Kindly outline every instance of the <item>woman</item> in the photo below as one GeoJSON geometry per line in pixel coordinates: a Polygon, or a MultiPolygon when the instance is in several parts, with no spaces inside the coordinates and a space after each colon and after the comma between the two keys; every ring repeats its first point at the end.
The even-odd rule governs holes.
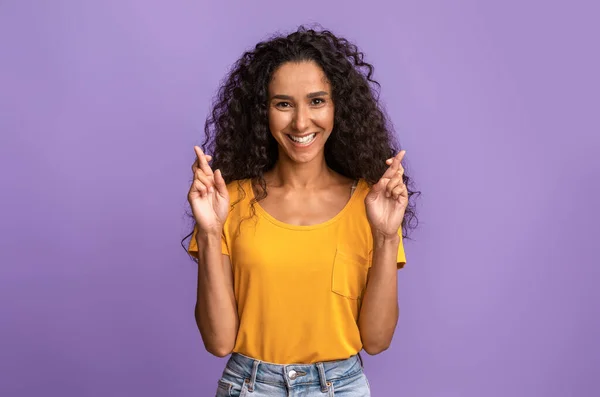
{"type": "Polygon", "coordinates": [[[362,349],[374,355],[389,347],[398,318],[397,271],[406,262],[402,241],[415,214],[402,163],[405,152],[395,150],[390,128],[375,96],[372,65],[366,63],[356,46],[330,32],[301,28],[296,32],[260,43],[237,62],[221,88],[205,127],[204,151],[195,146],[194,179],[188,194],[195,224],[188,250],[198,261],[198,291],[195,317],[207,351],[221,358],[233,352],[218,383],[217,396],[323,396],[369,396],[369,388],[358,353],[362,349]]]}

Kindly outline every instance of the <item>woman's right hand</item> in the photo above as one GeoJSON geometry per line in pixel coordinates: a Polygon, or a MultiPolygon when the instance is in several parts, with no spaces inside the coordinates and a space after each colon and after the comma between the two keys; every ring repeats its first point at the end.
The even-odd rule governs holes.
{"type": "Polygon", "coordinates": [[[188,199],[199,231],[206,233],[215,233],[220,236],[222,231],[223,225],[228,215],[229,209],[229,196],[226,184],[219,169],[214,174],[208,163],[211,157],[204,154],[199,146],[195,146],[194,149],[198,159],[192,164],[192,170],[194,174],[194,178],[188,194],[188,199]]]}

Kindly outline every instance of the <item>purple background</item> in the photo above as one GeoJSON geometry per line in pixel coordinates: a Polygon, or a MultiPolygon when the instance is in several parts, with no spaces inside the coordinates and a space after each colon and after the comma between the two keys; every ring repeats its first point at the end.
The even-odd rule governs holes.
{"type": "Polygon", "coordinates": [[[409,169],[423,194],[420,204],[420,227],[406,247],[409,263],[399,278],[401,317],[391,350],[365,361],[375,396],[463,397],[528,396],[600,396],[600,336],[598,230],[600,191],[598,104],[598,11],[582,2],[510,1],[370,1],[352,5],[345,1],[264,2],[132,1],[0,1],[0,396],[211,396],[225,361],[205,353],[193,316],[197,271],[178,243],[189,227],[184,215],[194,145],[201,141],[202,124],[219,81],[242,52],[272,32],[315,21],[357,42],[375,66],[383,98],[407,154],[409,169]]]}

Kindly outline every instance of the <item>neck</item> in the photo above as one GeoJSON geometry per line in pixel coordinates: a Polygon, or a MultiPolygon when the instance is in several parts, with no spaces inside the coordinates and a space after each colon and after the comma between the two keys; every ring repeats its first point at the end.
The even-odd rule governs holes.
{"type": "Polygon", "coordinates": [[[329,182],[333,176],[331,171],[327,166],[324,156],[320,156],[307,163],[296,163],[292,161],[286,156],[280,156],[274,167],[269,174],[271,180],[270,183],[275,185],[289,187],[293,189],[300,188],[304,189],[318,187],[329,182]]]}

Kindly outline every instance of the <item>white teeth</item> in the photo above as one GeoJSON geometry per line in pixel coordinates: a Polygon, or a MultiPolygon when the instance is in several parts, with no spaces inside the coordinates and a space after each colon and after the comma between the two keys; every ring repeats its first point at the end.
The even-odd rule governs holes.
{"type": "Polygon", "coordinates": [[[312,133],[314,134],[311,134],[301,138],[300,137],[296,137],[289,135],[290,139],[291,139],[295,142],[299,143],[304,144],[310,143],[316,136],[316,133],[312,133]]]}

